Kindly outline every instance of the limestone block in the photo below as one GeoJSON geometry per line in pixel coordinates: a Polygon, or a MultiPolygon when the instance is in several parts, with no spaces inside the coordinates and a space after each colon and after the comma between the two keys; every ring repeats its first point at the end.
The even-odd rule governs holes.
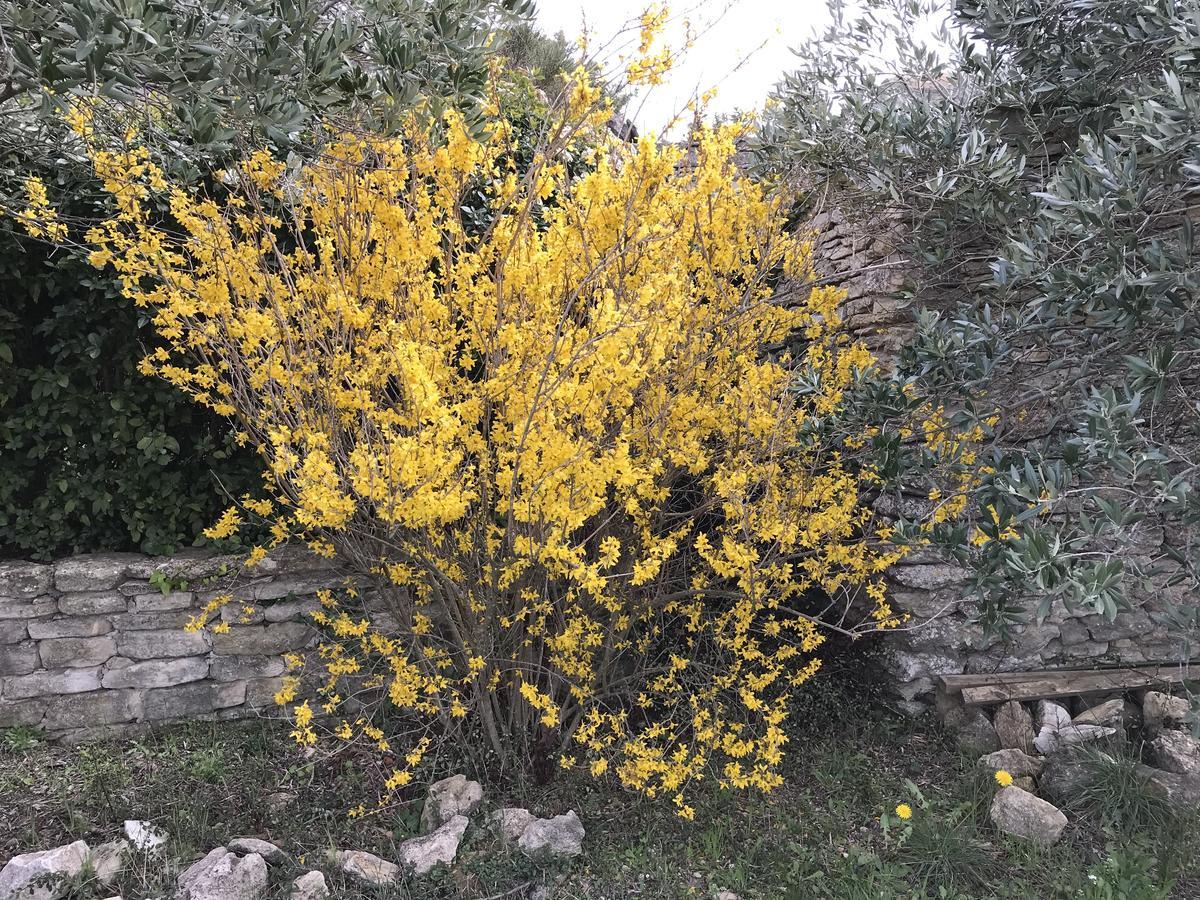
{"type": "Polygon", "coordinates": [[[101,670],[99,666],[90,668],[72,668],[37,671],[27,675],[10,677],[3,679],[3,694],[6,699],[25,699],[35,697],[75,694],[99,690],[101,686],[100,677],[101,670]]]}
{"type": "Polygon", "coordinates": [[[0,598],[17,599],[31,598],[50,592],[53,582],[53,566],[23,561],[0,561],[0,598]]]}
{"type": "Polygon", "coordinates": [[[50,669],[69,667],[85,667],[99,665],[116,655],[116,641],[109,635],[95,637],[68,637],[43,640],[39,642],[39,654],[44,667],[50,669]]]}
{"type": "Polygon", "coordinates": [[[304,648],[316,633],[310,625],[298,622],[282,622],[269,625],[232,627],[226,634],[214,635],[213,648],[218,655],[275,655],[304,648]]]}
{"type": "Polygon", "coordinates": [[[58,609],[63,615],[74,616],[100,615],[125,612],[127,608],[127,600],[121,593],[112,591],[87,591],[65,594],[58,599],[58,609]]]}
{"type": "Polygon", "coordinates": [[[197,656],[207,653],[210,647],[208,635],[204,632],[189,633],[179,629],[132,631],[120,634],[117,641],[117,647],[122,656],[137,659],[155,659],[159,658],[197,656]]]}
{"type": "Polygon", "coordinates": [[[32,640],[17,644],[0,645],[0,675],[26,675],[41,667],[36,645],[32,640]]]}
{"type": "Polygon", "coordinates": [[[99,690],[86,693],[55,697],[46,702],[42,727],[50,731],[85,728],[129,722],[137,717],[140,699],[136,691],[99,690]]]}
{"type": "Polygon", "coordinates": [[[146,557],[139,554],[116,553],[112,554],[83,554],[60,560],[54,564],[54,585],[59,592],[83,591],[100,591],[114,589],[126,578],[133,564],[145,561],[146,557]]]}
{"type": "Polygon", "coordinates": [[[44,617],[53,614],[57,609],[57,603],[52,598],[40,597],[32,599],[0,599],[0,620],[29,619],[44,617]]]}
{"type": "Polygon", "coordinates": [[[28,637],[27,621],[23,620],[4,620],[0,622],[0,645],[7,645],[22,642],[28,637]]]}
{"type": "Polygon", "coordinates": [[[284,661],[278,656],[214,656],[211,663],[210,676],[214,681],[224,682],[249,679],[272,678],[283,674],[286,667],[284,661]]]}
{"type": "Polygon", "coordinates": [[[70,637],[93,637],[108,634],[112,629],[111,621],[102,617],[81,617],[73,616],[31,621],[28,625],[29,636],[37,640],[70,637]]]}
{"type": "Polygon", "coordinates": [[[156,593],[141,593],[133,597],[133,607],[136,612],[157,612],[183,609],[187,609],[193,606],[195,594],[188,591],[173,591],[164,595],[161,591],[156,593]]]}
{"type": "Polygon", "coordinates": [[[245,683],[239,682],[220,684],[206,682],[151,689],[146,691],[142,699],[142,720],[155,721],[167,719],[181,719],[208,714],[223,708],[240,705],[245,699],[245,683]]]}
{"type": "Polygon", "coordinates": [[[206,678],[209,671],[209,662],[207,656],[134,661],[124,657],[113,658],[106,668],[102,680],[102,686],[107,689],[164,687],[185,684],[206,678]]]}

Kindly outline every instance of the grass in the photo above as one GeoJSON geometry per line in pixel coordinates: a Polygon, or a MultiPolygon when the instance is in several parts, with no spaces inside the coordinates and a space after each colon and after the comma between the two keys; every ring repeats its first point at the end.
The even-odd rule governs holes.
{"type": "MultiPolygon", "coordinates": [[[[143,739],[70,748],[49,745],[24,732],[0,743],[0,858],[82,837],[94,845],[117,836],[124,818],[148,818],[172,833],[172,855],[186,863],[236,835],[270,838],[305,863],[273,871],[272,898],[285,898],[290,880],[307,869],[325,867],[334,896],[352,900],[486,898],[527,886],[547,886],[561,900],[639,897],[665,900],[712,897],[727,889],[748,900],[879,900],[883,898],[1067,898],[1083,900],[1159,900],[1200,897],[1200,830],[1147,803],[1125,762],[1100,768],[1061,843],[1044,851],[997,835],[986,818],[994,786],[942,742],[930,721],[912,722],[889,712],[859,680],[834,676],[814,685],[796,707],[786,787],[768,797],[729,794],[714,788],[698,792],[696,822],[684,823],[663,806],[584,777],[564,776],[548,785],[512,784],[487,787],[489,804],[525,805],[544,816],[575,808],[588,830],[583,858],[541,866],[503,848],[481,827],[468,832],[455,867],[378,892],[345,883],[323,863],[332,847],[365,849],[387,856],[417,828],[417,800],[380,817],[348,821],[346,810],[373,797],[382,769],[370,753],[305,758],[274,723],[206,724],[164,731],[143,739]],[[887,814],[900,802],[909,802],[915,813],[907,824],[887,814]]],[[[70,900],[94,900],[120,891],[127,900],[167,894],[175,874],[152,859],[138,859],[111,891],[81,880],[70,900]]]]}

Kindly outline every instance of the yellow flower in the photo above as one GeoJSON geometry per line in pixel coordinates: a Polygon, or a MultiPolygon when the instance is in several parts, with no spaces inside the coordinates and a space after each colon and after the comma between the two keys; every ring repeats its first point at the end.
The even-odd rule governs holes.
{"type": "Polygon", "coordinates": [[[1002,787],[1007,787],[1013,785],[1013,776],[1007,771],[1002,769],[995,772],[994,778],[998,785],[1002,787]]]}
{"type": "Polygon", "coordinates": [[[904,802],[895,807],[895,813],[901,820],[909,820],[912,816],[912,810],[910,806],[904,802]]]}

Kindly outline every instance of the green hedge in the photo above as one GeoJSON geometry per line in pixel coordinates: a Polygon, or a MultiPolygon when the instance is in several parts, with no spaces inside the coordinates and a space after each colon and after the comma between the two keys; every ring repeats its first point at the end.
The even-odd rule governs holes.
{"type": "Polygon", "coordinates": [[[149,325],[128,300],[120,297],[112,280],[87,264],[76,251],[52,247],[16,232],[11,222],[0,222],[0,463],[0,556],[43,558],[92,550],[137,550],[159,554],[189,543],[218,515],[229,493],[242,493],[258,482],[259,462],[252,453],[232,446],[228,424],[194,405],[167,384],[138,374],[136,364],[153,338],[149,325]]]}

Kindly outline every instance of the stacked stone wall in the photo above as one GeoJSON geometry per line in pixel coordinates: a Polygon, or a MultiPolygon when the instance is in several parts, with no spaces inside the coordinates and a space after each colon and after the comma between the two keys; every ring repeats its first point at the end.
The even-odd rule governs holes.
{"type": "Polygon", "coordinates": [[[271,555],[253,570],[244,571],[240,557],[187,555],[157,558],[133,554],[82,555],[47,564],[18,561],[0,562],[0,729],[18,726],[36,728],[53,738],[82,739],[145,729],[155,724],[198,719],[221,720],[261,715],[271,710],[285,670],[284,654],[309,648],[317,637],[305,614],[316,607],[315,591],[338,583],[338,573],[325,561],[303,553],[282,552],[271,555]],[[185,625],[211,598],[229,592],[238,600],[220,611],[229,628],[224,634],[185,631],[185,625]]]}

